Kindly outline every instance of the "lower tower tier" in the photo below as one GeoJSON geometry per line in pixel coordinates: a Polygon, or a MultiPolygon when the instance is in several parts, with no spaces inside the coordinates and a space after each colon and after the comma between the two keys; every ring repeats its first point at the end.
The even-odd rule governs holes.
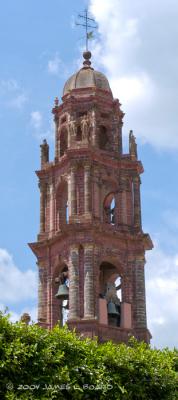
{"type": "Polygon", "coordinates": [[[67,322],[68,326],[84,336],[93,337],[97,336],[100,341],[112,340],[116,342],[128,342],[130,336],[134,336],[139,340],[150,341],[151,336],[147,328],[144,269],[145,263],[144,251],[152,246],[149,235],[140,234],[134,235],[116,232],[112,228],[107,233],[99,229],[94,231],[75,226],[69,226],[64,238],[57,236],[53,239],[30,244],[30,246],[38,258],[39,276],[39,291],[38,322],[41,326],[51,329],[58,323],[62,325],[67,322]]]}

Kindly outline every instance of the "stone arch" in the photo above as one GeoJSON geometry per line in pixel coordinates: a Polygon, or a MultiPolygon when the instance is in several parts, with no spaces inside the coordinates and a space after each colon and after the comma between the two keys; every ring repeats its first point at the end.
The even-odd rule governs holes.
{"type": "Polygon", "coordinates": [[[121,266],[118,266],[118,263],[113,263],[105,260],[101,262],[99,270],[100,272],[99,280],[100,290],[100,297],[103,301],[107,310],[107,317],[108,325],[115,326],[119,327],[121,323],[121,312],[122,290],[122,270],[121,266]],[[109,311],[111,306],[115,308],[115,315],[111,315],[109,311]]]}
{"type": "Polygon", "coordinates": [[[110,192],[110,193],[106,195],[103,204],[103,216],[104,222],[109,224],[114,225],[116,221],[116,197],[114,192],[110,192]]]}
{"type": "Polygon", "coordinates": [[[65,282],[64,282],[60,280],[62,275],[65,274],[66,286],[68,286],[68,281],[67,283],[68,277],[68,273],[69,269],[68,268],[68,263],[64,260],[62,260],[55,266],[52,278],[52,291],[53,311],[53,323],[56,323],[55,324],[59,322],[61,326],[63,326],[67,319],[68,313],[68,307],[69,303],[68,300],[65,300],[57,298],[56,297],[59,287],[60,284],[65,282]]]}

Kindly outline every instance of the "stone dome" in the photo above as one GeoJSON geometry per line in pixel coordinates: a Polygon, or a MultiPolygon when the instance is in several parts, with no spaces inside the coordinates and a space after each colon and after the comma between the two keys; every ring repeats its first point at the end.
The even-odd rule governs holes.
{"type": "Polygon", "coordinates": [[[91,67],[91,61],[90,63],[91,53],[88,51],[83,53],[84,58],[85,60],[83,64],[84,66],[78,72],[74,74],[69,78],[65,84],[63,92],[63,96],[71,92],[70,91],[74,89],[89,88],[96,88],[101,89],[107,91],[111,93],[111,91],[108,80],[104,74],[95,70],[91,67]]]}

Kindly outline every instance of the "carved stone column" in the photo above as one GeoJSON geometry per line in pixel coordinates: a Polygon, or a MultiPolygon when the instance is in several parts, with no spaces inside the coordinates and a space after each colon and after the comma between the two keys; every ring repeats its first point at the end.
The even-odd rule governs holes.
{"type": "Polygon", "coordinates": [[[84,167],[84,209],[86,214],[90,213],[91,209],[91,166],[88,164],[87,163],[84,167]]]}
{"type": "Polygon", "coordinates": [[[127,225],[128,223],[128,217],[127,213],[128,209],[127,199],[127,181],[125,176],[121,176],[120,179],[120,191],[119,195],[121,203],[120,211],[119,216],[119,222],[124,225],[127,225]]]}
{"type": "Polygon", "coordinates": [[[92,146],[96,146],[97,140],[96,135],[97,137],[97,134],[96,129],[97,131],[96,124],[96,112],[94,108],[91,113],[90,119],[91,129],[91,142],[92,146]]]}
{"type": "Polygon", "coordinates": [[[48,271],[47,280],[47,322],[50,329],[52,328],[52,280],[53,282],[52,276],[50,271],[48,271]]]}
{"type": "Polygon", "coordinates": [[[40,194],[40,234],[45,232],[45,214],[46,198],[46,185],[47,184],[39,182],[40,194]]]}
{"type": "Polygon", "coordinates": [[[118,131],[118,144],[119,154],[121,155],[123,151],[122,140],[122,128],[123,124],[122,119],[119,124],[118,131]]]}
{"type": "Polygon", "coordinates": [[[79,268],[79,252],[78,247],[74,245],[75,246],[71,246],[70,254],[69,277],[69,320],[72,320],[79,319],[79,268]]]}
{"type": "Polygon", "coordinates": [[[123,190],[121,194],[121,207],[122,211],[121,220],[122,224],[127,225],[127,195],[126,190],[123,190]]]}
{"type": "Polygon", "coordinates": [[[134,207],[133,205],[134,211],[133,209],[134,221],[134,226],[137,228],[141,228],[141,209],[140,192],[140,182],[141,184],[140,178],[141,177],[137,176],[133,178],[133,198],[134,207]]]}
{"type": "Polygon", "coordinates": [[[84,318],[89,319],[93,319],[94,317],[94,286],[93,265],[93,245],[85,245],[84,254],[84,318]]]}
{"type": "Polygon", "coordinates": [[[114,118],[113,125],[112,127],[114,135],[113,136],[113,148],[114,146],[113,150],[117,152],[120,150],[119,147],[119,134],[118,119],[116,118],[114,118]]]}
{"type": "Polygon", "coordinates": [[[94,244],[93,261],[93,294],[94,300],[93,298],[94,304],[94,314],[95,318],[99,319],[99,303],[100,285],[100,257],[101,249],[99,246],[95,245],[94,244]]]}
{"type": "Polygon", "coordinates": [[[136,257],[134,270],[134,279],[135,282],[134,287],[135,292],[134,295],[134,305],[133,303],[134,311],[134,319],[135,327],[138,328],[145,328],[147,327],[146,316],[146,306],[145,285],[145,281],[144,270],[145,260],[144,256],[141,255],[136,257]]]}
{"type": "Polygon", "coordinates": [[[76,168],[75,166],[71,168],[71,171],[68,177],[68,205],[69,215],[69,219],[76,214],[76,168]]]}
{"type": "Polygon", "coordinates": [[[122,275],[121,285],[122,289],[122,301],[127,303],[131,303],[132,305],[133,299],[133,277],[134,263],[135,261],[132,256],[128,256],[128,259],[124,266],[124,272],[122,275]]]}
{"type": "Polygon", "coordinates": [[[59,122],[59,118],[55,115],[54,121],[55,125],[55,160],[57,161],[59,157],[59,153],[58,138],[59,122]]]}
{"type": "Polygon", "coordinates": [[[54,186],[52,183],[50,186],[50,212],[49,221],[50,231],[53,231],[54,230],[55,220],[55,193],[54,186]]]}
{"type": "Polygon", "coordinates": [[[71,175],[70,172],[67,179],[68,185],[68,207],[69,219],[71,216],[71,175]]]}
{"type": "Polygon", "coordinates": [[[100,177],[100,172],[99,167],[95,167],[93,181],[93,188],[94,186],[93,193],[93,202],[94,214],[95,218],[99,219],[100,217],[101,212],[100,211],[101,207],[100,196],[100,181],[99,183],[100,177]]]}
{"type": "Polygon", "coordinates": [[[44,268],[44,267],[39,266],[39,270],[38,285],[38,319],[39,323],[42,323],[46,322],[46,297],[46,284],[45,280],[46,276],[46,272],[44,268]]]}
{"type": "Polygon", "coordinates": [[[47,142],[45,138],[43,141],[43,144],[40,145],[41,151],[41,166],[42,170],[44,166],[45,168],[45,166],[49,161],[49,144],[48,146],[47,142]]]}
{"type": "Polygon", "coordinates": [[[71,215],[75,215],[76,213],[76,168],[74,165],[71,169],[71,215]]]}

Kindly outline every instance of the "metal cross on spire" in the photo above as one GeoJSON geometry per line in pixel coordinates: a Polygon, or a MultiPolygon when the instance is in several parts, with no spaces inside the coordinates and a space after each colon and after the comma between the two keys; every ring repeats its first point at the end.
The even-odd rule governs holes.
{"type": "Polygon", "coordinates": [[[91,18],[89,13],[88,10],[89,9],[85,9],[83,13],[78,15],[78,18],[80,18],[81,22],[76,22],[76,25],[81,26],[85,28],[86,38],[86,51],[88,51],[88,40],[93,38],[93,29],[94,30],[97,29],[97,25],[94,19],[95,18],[91,18]],[[92,31],[89,31],[89,28],[92,29],[92,31]]]}

